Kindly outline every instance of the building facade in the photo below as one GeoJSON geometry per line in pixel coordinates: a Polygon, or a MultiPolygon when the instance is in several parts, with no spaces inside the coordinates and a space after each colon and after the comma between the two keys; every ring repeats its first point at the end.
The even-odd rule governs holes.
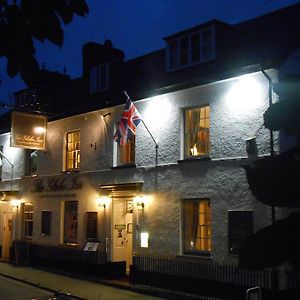
{"type": "MultiPolygon", "coordinates": [[[[233,65],[234,57],[229,58],[230,49],[219,55],[221,48],[229,45],[232,39],[237,40],[241,48],[235,49],[235,54],[242,53],[249,41],[245,42],[240,30],[250,26],[247,22],[234,27],[214,21],[167,38],[164,64],[167,70],[158,74],[159,65],[155,65],[155,72],[150,67],[152,59],[160,57],[161,51],[124,63],[122,51],[112,51],[112,44],[108,41],[99,49],[105,53],[99,61],[84,61],[84,80],[89,95],[83,102],[102,98],[100,108],[50,119],[47,125],[46,151],[22,149],[10,147],[10,133],[3,133],[0,137],[0,143],[2,154],[2,177],[0,188],[2,192],[0,234],[2,257],[8,257],[14,240],[24,240],[34,245],[64,249],[77,249],[102,253],[104,258],[100,263],[121,263],[128,273],[134,257],[172,257],[176,259],[190,259],[237,264],[239,247],[245,237],[271,223],[270,207],[258,202],[249,189],[244,167],[259,157],[269,156],[272,150],[279,151],[279,136],[276,132],[270,139],[270,131],[263,127],[263,115],[270,105],[270,96],[273,102],[278,102],[278,95],[270,89],[270,83],[280,82],[281,66],[277,62],[271,67],[263,69],[261,64],[252,64],[262,59],[253,60],[253,52],[241,55],[242,60],[233,65]],[[115,100],[108,101],[110,82],[107,77],[113,69],[120,76],[127,70],[134,72],[138,65],[141,73],[148,65],[149,72],[142,78],[152,82],[146,93],[137,86],[138,94],[143,95],[133,102],[144,121],[138,125],[136,134],[130,142],[122,146],[112,140],[124,109],[124,104],[117,104],[115,100]],[[120,68],[110,67],[116,61],[120,68]]],[[[99,47],[93,44],[85,46],[84,55],[90,54],[99,47]]],[[[120,87],[113,85],[114,94],[125,99],[120,87]]],[[[289,69],[289,60],[285,58],[284,73],[289,69]]],[[[277,210],[278,219],[285,213],[277,210]]]]}

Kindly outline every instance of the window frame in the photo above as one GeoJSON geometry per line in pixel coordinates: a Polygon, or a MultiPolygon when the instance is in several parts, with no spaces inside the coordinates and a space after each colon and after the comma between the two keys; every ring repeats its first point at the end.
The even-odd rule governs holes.
{"type": "MultiPolygon", "coordinates": [[[[211,252],[212,244],[212,224],[211,219],[212,217],[211,202],[209,198],[186,198],[182,200],[182,210],[181,208],[182,215],[182,227],[181,225],[182,231],[182,254],[185,255],[208,256],[210,256],[211,252]],[[200,204],[201,202],[206,203],[206,207],[209,207],[209,212],[208,210],[209,215],[207,220],[205,220],[204,229],[205,233],[200,239],[201,243],[206,241],[207,244],[201,249],[187,249],[186,244],[187,246],[187,240],[191,240],[193,233],[189,236],[191,237],[186,236],[186,227],[188,227],[188,223],[186,221],[187,219],[189,223],[193,218],[194,215],[186,217],[185,212],[186,214],[186,203],[196,203],[200,204]]],[[[199,220],[201,214],[206,218],[207,211],[197,214],[199,220]]],[[[203,231],[197,229],[196,235],[203,233],[203,231]]],[[[192,233],[194,230],[195,224],[191,223],[192,233]]],[[[196,242],[189,245],[194,245],[198,242],[196,236],[196,242]]],[[[202,226],[198,224],[197,227],[202,226]]],[[[199,208],[200,210],[200,205],[199,208]]]]}
{"type": "Polygon", "coordinates": [[[67,245],[77,245],[78,243],[78,201],[74,200],[70,200],[68,201],[64,201],[64,206],[63,225],[63,243],[67,245]],[[70,236],[69,229],[73,227],[71,225],[75,224],[75,238],[70,238],[70,236]],[[68,206],[68,205],[75,204],[76,202],[76,210],[67,210],[68,206]],[[68,221],[67,215],[68,213],[71,217],[75,215],[75,219],[71,220],[70,224],[68,221]]]}
{"type": "Polygon", "coordinates": [[[117,166],[130,166],[135,165],[135,147],[136,139],[135,135],[132,135],[132,140],[130,140],[124,145],[119,145],[117,142],[116,153],[116,158],[117,166]]]}
{"type": "Polygon", "coordinates": [[[31,203],[24,203],[23,210],[23,214],[24,236],[25,238],[30,239],[33,237],[33,225],[34,209],[34,205],[31,203]],[[31,209],[26,209],[29,208],[31,209]]]}
{"type": "Polygon", "coordinates": [[[107,90],[109,86],[109,64],[107,63],[103,63],[105,64],[101,64],[95,65],[90,68],[89,79],[89,90],[90,94],[92,94],[103,91],[107,90]]]}
{"type": "MultiPolygon", "coordinates": [[[[210,134],[211,120],[210,105],[208,104],[202,104],[204,105],[183,108],[182,111],[182,120],[183,124],[182,129],[182,137],[183,141],[182,146],[182,155],[183,159],[188,160],[203,158],[209,158],[210,156],[210,134]],[[200,131],[205,133],[204,137],[206,141],[205,145],[206,151],[205,153],[194,155],[191,153],[189,153],[192,149],[188,143],[189,140],[187,136],[188,135],[187,130],[187,119],[186,115],[187,111],[197,110],[195,109],[205,109],[205,113],[203,118],[199,117],[199,124],[197,132],[197,136],[200,131]],[[208,127],[204,127],[201,130],[200,123],[201,120],[204,120],[204,123],[208,122],[208,127]]],[[[197,138],[197,142],[199,142],[200,138],[197,138]]]]}
{"type": "Polygon", "coordinates": [[[41,213],[41,235],[46,236],[52,235],[51,234],[51,227],[52,211],[46,210],[42,210],[41,213]]]}
{"type": "Polygon", "coordinates": [[[81,144],[81,138],[80,129],[76,130],[70,131],[66,133],[65,144],[65,160],[64,158],[65,171],[75,171],[80,169],[81,157],[81,152],[80,148],[81,144]],[[79,139],[74,139],[69,142],[68,136],[72,134],[79,134],[79,139]],[[72,150],[69,150],[69,145],[78,142],[79,147],[75,146],[77,145],[70,146],[72,150]],[[70,168],[69,162],[71,162],[71,166],[70,168]],[[71,156],[73,158],[69,159],[69,157],[71,156]],[[68,154],[70,153],[70,156],[68,154]]]}
{"type": "Polygon", "coordinates": [[[172,71],[203,63],[214,60],[215,58],[215,26],[210,26],[204,28],[179,37],[173,39],[167,42],[166,53],[166,65],[167,71],[172,71]],[[198,52],[195,52],[192,41],[197,35],[199,38],[198,52]],[[211,34],[209,46],[204,42],[206,32],[208,32],[211,34]],[[188,39],[187,44],[188,49],[182,50],[183,40],[188,39]],[[182,56],[185,52],[187,55],[187,61],[181,64],[182,56]],[[195,54],[197,54],[197,59],[194,59],[195,54]]]}

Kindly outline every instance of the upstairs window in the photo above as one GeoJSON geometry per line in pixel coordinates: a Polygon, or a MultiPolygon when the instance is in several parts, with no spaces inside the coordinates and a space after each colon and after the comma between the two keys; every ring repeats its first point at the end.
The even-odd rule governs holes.
{"type": "Polygon", "coordinates": [[[70,170],[79,169],[80,167],[80,131],[78,130],[79,131],[75,131],[67,133],[66,150],[66,170],[70,170]]]}
{"type": "Polygon", "coordinates": [[[37,150],[27,150],[27,165],[26,176],[32,176],[37,175],[37,150]]]}
{"type": "Polygon", "coordinates": [[[211,214],[210,201],[207,199],[186,199],[183,203],[183,249],[185,254],[208,254],[211,250],[211,214]]]}
{"type": "Polygon", "coordinates": [[[168,70],[174,70],[195,64],[213,60],[215,57],[214,29],[215,27],[210,27],[187,35],[182,37],[177,38],[169,42],[167,46],[167,66],[168,70]]]}
{"type": "Polygon", "coordinates": [[[208,105],[200,107],[193,108],[189,108],[184,111],[184,140],[185,158],[189,158],[205,156],[209,156],[210,144],[209,136],[210,118],[210,110],[208,105]]]}
{"type": "Polygon", "coordinates": [[[108,89],[108,81],[109,69],[108,64],[104,64],[100,65],[94,66],[90,69],[90,93],[92,94],[98,92],[104,91],[104,90],[108,89]]]}
{"type": "Polygon", "coordinates": [[[124,165],[133,165],[135,162],[135,136],[133,135],[131,139],[124,145],[117,144],[117,163],[119,166],[124,165]]]}

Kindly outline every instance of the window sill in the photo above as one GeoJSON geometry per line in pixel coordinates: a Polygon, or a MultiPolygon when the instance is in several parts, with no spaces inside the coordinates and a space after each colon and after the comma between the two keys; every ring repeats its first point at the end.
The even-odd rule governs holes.
{"type": "Polygon", "coordinates": [[[176,256],[177,258],[182,259],[192,259],[199,260],[204,259],[202,260],[208,261],[212,260],[211,253],[209,252],[205,252],[201,253],[186,253],[179,255],[176,256]]]}
{"type": "Polygon", "coordinates": [[[136,165],[134,164],[123,164],[125,165],[114,166],[110,168],[113,169],[121,169],[132,168],[136,168],[136,165]]]}
{"type": "Polygon", "coordinates": [[[63,171],[62,172],[62,173],[67,174],[71,173],[75,173],[80,172],[80,169],[71,169],[63,171]]]}
{"type": "Polygon", "coordinates": [[[203,157],[197,156],[199,157],[193,157],[180,160],[177,161],[179,164],[184,163],[192,162],[197,161],[211,161],[211,157],[207,156],[201,156],[203,157]]]}

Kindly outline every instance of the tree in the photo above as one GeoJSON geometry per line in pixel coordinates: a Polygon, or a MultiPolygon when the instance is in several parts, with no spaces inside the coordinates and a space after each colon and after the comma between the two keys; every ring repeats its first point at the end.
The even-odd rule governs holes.
{"type": "Polygon", "coordinates": [[[264,123],[265,127],[271,130],[283,130],[287,135],[296,137],[298,142],[294,147],[278,155],[262,158],[255,161],[252,165],[245,168],[250,189],[257,200],[265,204],[275,207],[282,207],[294,210],[288,217],[279,220],[273,221],[271,225],[261,229],[254,234],[245,239],[241,247],[239,255],[239,263],[241,267],[253,269],[260,269],[278,266],[287,262],[291,264],[294,268],[300,268],[300,240],[298,232],[300,224],[300,187],[299,183],[300,173],[300,89],[299,84],[300,80],[300,76],[292,76],[284,82],[277,86],[279,95],[282,100],[268,108],[264,115],[264,123]]]}
{"type": "Polygon", "coordinates": [[[11,78],[19,74],[26,84],[33,83],[39,69],[39,65],[35,57],[34,39],[41,41],[47,40],[61,48],[64,38],[64,33],[61,26],[61,21],[66,25],[72,22],[74,15],[85,16],[89,10],[85,0],[0,0],[0,56],[7,59],[7,73],[11,78]]]}

